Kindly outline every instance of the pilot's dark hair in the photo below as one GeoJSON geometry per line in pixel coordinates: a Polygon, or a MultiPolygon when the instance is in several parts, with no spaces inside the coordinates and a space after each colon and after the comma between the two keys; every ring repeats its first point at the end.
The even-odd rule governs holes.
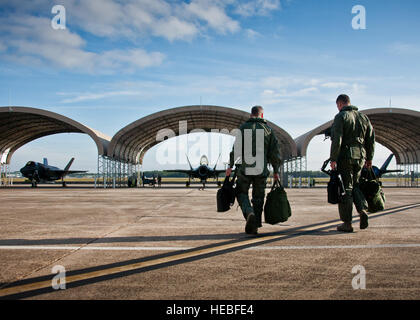
{"type": "Polygon", "coordinates": [[[346,104],[349,104],[350,102],[350,97],[348,95],[344,94],[341,94],[337,97],[336,102],[336,103],[340,101],[346,104]]]}
{"type": "Polygon", "coordinates": [[[263,111],[263,107],[261,106],[253,106],[251,110],[251,114],[254,116],[256,116],[261,115],[259,114],[263,111]]]}

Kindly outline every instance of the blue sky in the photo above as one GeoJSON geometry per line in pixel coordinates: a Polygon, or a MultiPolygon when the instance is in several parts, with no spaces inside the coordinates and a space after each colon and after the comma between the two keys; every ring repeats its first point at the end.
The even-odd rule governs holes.
{"type": "MultiPolygon", "coordinates": [[[[336,112],[335,99],[340,92],[350,94],[353,103],[363,109],[389,106],[407,108],[420,111],[420,23],[418,17],[420,6],[419,1],[281,0],[206,0],[180,1],[146,0],[119,1],[115,0],[10,1],[0,0],[0,106],[12,105],[42,108],[62,114],[111,136],[124,126],[148,114],[169,108],[200,103],[232,107],[248,111],[252,105],[259,104],[265,108],[265,116],[291,134],[294,138],[333,118],[336,112]],[[66,7],[66,30],[54,30],[51,26],[51,8],[57,3],[66,7]],[[366,8],[366,30],[352,29],[352,7],[361,4],[366,8]]],[[[29,159],[40,161],[46,156],[53,165],[64,166],[72,156],[76,157],[74,167],[96,171],[96,147],[89,137],[78,134],[62,134],[39,139],[24,146],[16,152],[12,160],[12,170],[19,169],[29,159]]],[[[328,155],[329,143],[318,136],[309,146],[308,169],[317,170],[328,155]]],[[[161,169],[156,162],[156,147],[145,154],[144,169],[161,169]]],[[[379,146],[374,162],[382,163],[390,152],[379,146]]],[[[228,142],[223,143],[222,154],[225,160],[230,147],[228,142]]],[[[200,154],[191,154],[191,162],[198,164],[200,154]]],[[[209,156],[215,162],[218,153],[209,156]]]]}

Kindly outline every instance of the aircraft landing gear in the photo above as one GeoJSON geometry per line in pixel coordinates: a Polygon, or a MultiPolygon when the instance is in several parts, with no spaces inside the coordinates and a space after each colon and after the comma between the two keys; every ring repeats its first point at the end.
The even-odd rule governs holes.
{"type": "Polygon", "coordinates": [[[33,175],[31,180],[32,188],[36,188],[37,186],[37,182],[40,181],[38,172],[37,169],[34,173],[34,175],[33,175]]]}

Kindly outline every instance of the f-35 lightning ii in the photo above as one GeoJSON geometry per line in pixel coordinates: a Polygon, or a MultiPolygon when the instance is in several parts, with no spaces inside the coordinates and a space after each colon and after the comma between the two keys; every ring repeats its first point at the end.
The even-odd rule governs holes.
{"type": "Polygon", "coordinates": [[[61,179],[63,187],[66,187],[66,184],[63,178],[69,174],[76,173],[83,173],[88,171],[73,171],[69,170],[75,158],[72,158],[64,169],[62,170],[56,167],[48,165],[48,161],[45,157],[42,163],[31,161],[27,162],[27,163],[20,171],[24,177],[28,178],[31,182],[33,187],[37,187],[37,184],[41,182],[50,182],[61,179]]]}
{"type": "Polygon", "coordinates": [[[164,172],[177,172],[184,173],[188,175],[189,179],[186,183],[186,186],[189,187],[192,179],[199,179],[203,185],[202,190],[204,190],[207,179],[212,178],[216,179],[219,186],[220,186],[220,182],[218,181],[218,177],[220,173],[225,173],[225,170],[216,170],[217,163],[220,157],[220,155],[214,167],[209,167],[209,162],[207,156],[203,155],[200,159],[200,166],[194,169],[191,164],[187,155],[187,160],[189,164],[190,168],[189,170],[178,169],[172,170],[164,170],[164,172]]]}

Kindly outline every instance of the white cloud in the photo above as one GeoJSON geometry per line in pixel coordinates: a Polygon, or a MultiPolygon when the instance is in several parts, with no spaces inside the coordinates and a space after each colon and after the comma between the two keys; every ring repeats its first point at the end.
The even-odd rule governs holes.
{"type": "Polygon", "coordinates": [[[105,69],[105,71],[109,69],[113,70],[115,69],[122,70],[122,68],[126,67],[130,68],[125,71],[127,72],[131,72],[138,68],[142,68],[159,65],[161,64],[164,58],[164,54],[157,52],[153,52],[149,53],[142,49],[133,49],[129,50],[114,50],[106,51],[100,55],[98,55],[97,65],[100,67],[105,69]]]}
{"type": "Polygon", "coordinates": [[[162,37],[170,41],[179,40],[190,40],[197,35],[210,29],[222,34],[233,33],[240,30],[239,22],[229,17],[226,11],[226,6],[231,1],[193,0],[189,2],[175,2],[159,0],[130,0],[122,2],[114,0],[62,0],[63,5],[68,8],[69,20],[84,30],[97,36],[117,38],[121,36],[132,40],[152,36],[162,37]]]}
{"type": "Polygon", "coordinates": [[[258,37],[262,35],[258,32],[252,29],[246,29],[246,33],[248,38],[253,39],[257,38],[258,37]]]}
{"type": "MultiPolygon", "coordinates": [[[[129,0],[125,1],[113,0],[63,0],[59,2],[66,8],[67,30],[54,30],[50,24],[53,15],[51,11],[52,5],[49,0],[36,0],[28,2],[12,2],[0,0],[4,13],[0,19],[0,30],[2,37],[0,44],[1,59],[29,65],[45,65],[92,73],[110,73],[120,70],[132,72],[140,68],[160,65],[166,56],[159,52],[148,52],[144,49],[134,48],[144,39],[150,37],[160,37],[172,42],[181,40],[190,41],[199,35],[204,36],[211,31],[221,34],[232,34],[241,30],[240,22],[230,16],[230,13],[242,11],[245,16],[264,15],[281,8],[280,0],[256,0],[243,3],[236,0],[195,0],[178,2],[159,0],[129,0]],[[88,50],[87,36],[82,38],[83,31],[98,37],[106,38],[115,41],[128,41],[135,47],[125,50],[103,50],[99,52],[88,50]]],[[[260,35],[257,31],[247,28],[243,34],[252,39],[260,35]]]]}
{"type": "Polygon", "coordinates": [[[298,89],[290,90],[286,89],[274,90],[266,89],[261,93],[262,105],[274,105],[283,103],[284,104],[289,104],[292,99],[313,97],[321,91],[316,87],[306,87],[298,89]]]}
{"type": "Polygon", "coordinates": [[[366,87],[367,86],[359,83],[353,83],[351,87],[351,88],[350,92],[354,95],[360,95],[365,94],[366,87]]]}
{"type": "Polygon", "coordinates": [[[213,1],[205,0],[194,0],[188,4],[184,4],[186,12],[191,18],[195,18],[207,22],[208,26],[217,31],[224,34],[227,32],[234,33],[240,29],[239,23],[228,16],[225,11],[224,7],[217,2],[213,1]]]}
{"type": "Polygon", "coordinates": [[[296,86],[314,86],[319,84],[323,81],[321,79],[309,77],[293,76],[282,77],[276,76],[272,76],[268,77],[265,77],[262,81],[263,85],[267,87],[274,88],[280,88],[296,86]]]}
{"type": "Polygon", "coordinates": [[[184,21],[183,21],[176,17],[170,17],[167,19],[163,19],[157,22],[154,29],[153,33],[157,36],[161,36],[166,38],[170,41],[179,40],[186,40],[191,39],[198,33],[198,29],[194,24],[184,21]]]}
{"type": "Polygon", "coordinates": [[[255,0],[244,3],[239,2],[234,12],[244,17],[257,16],[264,16],[268,15],[272,11],[281,9],[281,5],[280,0],[255,0]]]}
{"type": "Polygon", "coordinates": [[[171,41],[176,40],[189,40],[198,33],[197,27],[191,22],[179,16],[177,9],[177,4],[170,4],[161,0],[147,0],[127,1],[123,3],[112,0],[92,0],[88,1],[74,0],[64,0],[64,5],[69,7],[69,17],[73,19],[74,23],[86,31],[97,36],[116,38],[121,36],[133,40],[144,37],[151,36],[159,36],[171,41]]]}
{"type": "Polygon", "coordinates": [[[368,79],[344,79],[347,81],[337,81],[332,78],[318,78],[297,76],[295,77],[290,76],[286,77],[270,76],[272,77],[266,77],[261,80],[262,85],[265,90],[264,92],[274,92],[275,97],[297,97],[306,96],[319,93],[332,94],[336,94],[338,89],[346,90],[347,94],[359,95],[364,94],[367,87],[362,83],[370,80],[368,79]]]}
{"type": "Polygon", "coordinates": [[[114,36],[118,34],[123,34],[129,31],[125,25],[127,21],[127,17],[125,15],[121,4],[112,0],[91,0],[87,1],[75,0],[65,0],[61,3],[65,6],[69,23],[78,25],[86,31],[99,36],[114,36]]]}
{"type": "MultiPolygon", "coordinates": [[[[109,91],[111,92],[92,93],[88,93],[90,92],[80,94],[72,98],[68,98],[61,101],[63,103],[73,103],[77,102],[86,101],[97,100],[111,97],[120,96],[130,96],[141,95],[142,93],[138,91],[109,91]]],[[[68,95],[65,93],[59,93],[59,95],[68,95]]]]}
{"type": "MultiPolygon", "coordinates": [[[[235,33],[241,30],[240,23],[228,15],[228,11],[239,5],[235,0],[196,0],[177,2],[158,0],[129,0],[125,1],[111,0],[64,0],[60,2],[66,9],[67,30],[54,30],[50,24],[52,16],[51,10],[52,6],[49,0],[36,0],[29,2],[17,3],[0,0],[0,3],[5,10],[0,20],[0,31],[3,37],[0,47],[1,59],[29,65],[45,65],[92,73],[110,73],[120,70],[131,73],[136,69],[160,65],[166,56],[159,52],[148,52],[137,47],[126,50],[104,50],[97,52],[88,50],[87,37],[81,38],[82,31],[114,41],[128,41],[135,46],[146,37],[161,37],[171,42],[181,40],[190,41],[198,35],[204,35],[211,31],[221,34],[235,33]]],[[[265,10],[278,6],[276,2],[258,0],[258,6],[265,10]]],[[[245,33],[250,39],[259,35],[256,31],[249,29],[245,33]]]]}
{"type": "Polygon", "coordinates": [[[78,34],[71,32],[68,28],[64,30],[54,30],[50,25],[50,19],[47,18],[24,15],[18,17],[0,18],[0,30],[4,33],[7,40],[7,48],[4,48],[2,57],[8,60],[31,65],[35,62],[38,65],[46,64],[67,69],[93,73],[112,73],[118,70],[124,70],[124,72],[130,72],[147,67],[160,65],[164,59],[164,54],[157,52],[146,52],[145,50],[136,48],[125,50],[110,50],[97,53],[84,50],[86,43],[78,34]]]}
{"type": "Polygon", "coordinates": [[[324,83],[320,86],[327,88],[344,88],[349,86],[350,85],[344,82],[327,82],[325,83],[324,83]]]}

